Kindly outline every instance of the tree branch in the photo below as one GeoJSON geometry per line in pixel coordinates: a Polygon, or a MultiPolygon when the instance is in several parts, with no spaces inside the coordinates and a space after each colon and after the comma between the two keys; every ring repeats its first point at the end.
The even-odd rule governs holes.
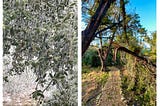
{"type": "Polygon", "coordinates": [[[123,21],[124,20],[117,22],[119,23],[114,23],[111,25],[95,33],[95,36],[97,36],[97,34],[102,33],[102,32],[108,30],[106,29],[110,29],[116,26],[116,25],[120,25],[123,21]]]}
{"type": "Polygon", "coordinates": [[[132,55],[133,56],[143,61],[148,64],[150,64],[155,67],[156,67],[156,64],[154,64],[146,58],[138,55],[134,52],[133,52],[130,50],[122,46],[117,49],[120,50],[132,55]]]}

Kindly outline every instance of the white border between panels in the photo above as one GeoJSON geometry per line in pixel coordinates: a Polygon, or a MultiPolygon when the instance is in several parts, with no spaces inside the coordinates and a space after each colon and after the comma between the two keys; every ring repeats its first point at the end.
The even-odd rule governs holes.
{"type": "Polygon", "coordinates": [[[4,2],[0,1],[0,106],[3,106],[3,28],[2,30],[3,24],[3,3],[4,2]]]}
{"type": "Polygon", "coordinates": [[[156,5],[157,9],[156,14],[156,20],[157,24],[156,22],[157,30],[157,44],[156,42],[157,46],[156,44],[157,48],[156,46],[157,53],[156,55],[157,57],[157,62],[156,63],[157,67],[156,74],[157,72],[156,82],[157,88],[156,86],[157,90],[156,88],[157,98],[156,96],[157,102],[157,106],[160,106],[160,47],[157,45],[160,45],[160,38],[159,33],[160,35],[160,29],[159,31],[160,27],[160,19],[159,21],[160,17],[160,0],[157,0],[156,5]]]}
{"type": "Polygon", "coordinates": [[[81,60],[82,62],[81,49],[81,0],[77,0],[78,2],[78,106],[81,106],[82,102],[81,103],[82,97],[82,92],[81,94],[82,90],[82,82],[81,80],[82,76],[81,78],[82,74],[82,67],[81,60]]]}

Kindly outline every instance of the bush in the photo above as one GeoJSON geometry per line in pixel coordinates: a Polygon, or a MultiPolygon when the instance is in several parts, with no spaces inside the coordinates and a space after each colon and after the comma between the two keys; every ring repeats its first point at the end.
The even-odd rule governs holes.
{"type": "Polygon", "coordinates": [[[87,50],[82,59],[82,63],[83,65],[87,65],[93,67],[97,67],[101,65],[100,61],[97,50],[93,49],[91,49],[91,48],[87,50]]]}

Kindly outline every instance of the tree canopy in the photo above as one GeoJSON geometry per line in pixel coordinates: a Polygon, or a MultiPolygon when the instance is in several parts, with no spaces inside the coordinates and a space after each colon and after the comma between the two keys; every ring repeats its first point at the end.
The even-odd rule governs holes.
{"type": "Polygon", "coordinates": [[[4,70],[4,78],[8,78],[6,76],[17,74],[21,74],[22,72],[27,71],[27,67],[31,70],[36,74],[37,78],[35,81],[37,82],[37,86],[35,90],[32,94],[35,99],[39,100],[39,103],[42,103],[43,99],[46,95],[42,94],[48,90],[52,91],[53,95],[47,103],[51,105],[76,105],[77,103],[77,57],[77,40],[77,5],[75,0],[33,0],[3,0],[3,7],[4,11],[3,14],[4,18],[3,19],[3,47],[4,51],[3,56],[8,58],[9,63],[5,62],[4,67],[9,67],[9,70],[4,70]]]}

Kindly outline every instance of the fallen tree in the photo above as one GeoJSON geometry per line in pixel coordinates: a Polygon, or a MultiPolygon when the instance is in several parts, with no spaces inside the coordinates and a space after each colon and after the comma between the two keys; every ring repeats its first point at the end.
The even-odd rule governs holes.
{"type": "Polygon", "coordinates": [[[142,61],[144,61],[145,64],[149,64],[155,67],[156,67],[156,64],[152,63],[150,60],[142,56],[140,56],[135,52],[132,51],[128,49],[127,48],[115,43],[113,43],[112,46],[113,46],[115,50],[113,51],[115,51],[114,55],[115,59],[118,51],[123,51],[133,56],[142,61]]]}

